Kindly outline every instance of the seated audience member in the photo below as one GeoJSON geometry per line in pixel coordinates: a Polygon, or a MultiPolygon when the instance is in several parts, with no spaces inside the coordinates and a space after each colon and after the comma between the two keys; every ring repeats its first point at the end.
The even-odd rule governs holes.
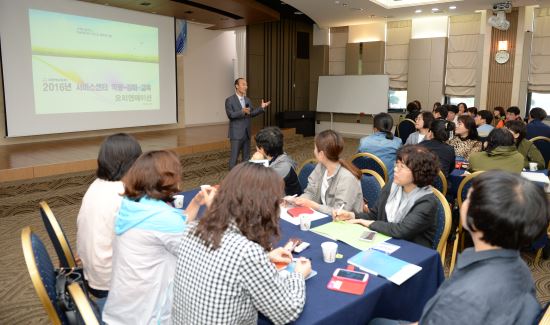
{"type": "Polygon", "coordinates": [[[311,265],[309,260],[302,258],[297,261],[294,270],[285,277],[280,274],[273,263],[281,262],[289,263],[293,260],[290,252],[282,248],[272,249],[272,245],[276,243],[280,234],[279,225],[279,202],[283,195],[283,183],[274,170],[246,162],[234,167],[223,181],[208,210],[198,223],[191,224],[183,235],[181,244],[179,248],[174,283],[174,298],[172,320],[173,324],[257,324],[259,311],[276,324],[287,324],[298,318],[304,306],[306,298],[305,279],[311,272],[311,265]]]}
{"type": "Polygon", "coordinates": [[[359,169],[346,160],[339,159],[344,147],[344,140],[337,132],[330,130],[324,130],[315,137],[315,142],[314,155],[318,162],[317,165],[308,178],[308,185],[304,193],[293,201],[294,204],[308,207],[312,209],[329,215],[333,209],[338,209],[343,203],[345,209],[360,212],[363,206],[363,199],[360,179],[362,175],[359,169]]]}
{"type": "Polygon", "coordinates": [[[446,105],[448,112],[446,119],[447,121],[452,122],[455,124],[457,123],[458,113],[458,107],[455,105],[446,105]]]}
{"type": "Polygon", "coordinates": [[[435,119],[439,119],[446,120],[448,116],[448,105],[441,105],[441,106],[434,108],[433,113],[435,119]]]}
{"type": "Polygon", "coordinates": [[[192,221],[203,203],[206,189],[201,191],[193,198],[186,211],[182,211],[169,205],[178,189],[181,178],[181,166],[177,156],[171,151],[151,151],[140,156],[123,178],[125,196],[115,221],[115,237],[113,243],[113,269],[110,289],[103,313],[103,321],[107,324],[138,324],[169,323],[172,303],[171,284],[175,270],[177,250],[188,221],[192,221]]]}
{"type": "Polygon", "coordinates": [[[529,169],[529,162],[537,162],[537,169],[545,169],[545,161],[541,153],[534,143],[526,139],[525,140],[526,130],[526,126],[524,122],[519,120],[515,120],[511,121],[507,121],[504,126],[511,132],[514,138],[515,145],[519,153],[523,154],[524,160],[523,168],[529,169]]]}
{"type": "Polygon", "coordinates": [[[436,102],[433,104],[432,111],[433,113],[433,109],[434,111],[437,107],[441,106],[441,103],[440,102],[436,102]]]}
{"type": "MultiPolygon", "coordinates": [[[[437,292],[425,305],[420,319],[419,324],[497,324],[502,325],[533,324],[541,309],[535,294],[535,288],[530,270],[521,257],[519,251],[541,236],[548,224],[548,203],[542,188],[520,176],[500,171],[489,171],[474,178],[468,196],[460,210],[460,220],[464,229],[470,233],[475,247],[465,249],[459,256],[453,273],[439,288],[437,292]]],[[[400,324],[404,322],[375,319],[369,325],[390,324],[400,324]]]]}
{"type": "Polygon", "coordinates": [[[333,217],[337,220],[347,220],[351,223],[358,223],[373,230],[398,239],[404,239],[428,247],[432,247],[436,228],[437,199],[433,193],[431,185],[438,173],[438,158],[426,148],[420,145],[405,146],[398,151],[393,182],[385,185],[375,206],[370,208],[368,213],[355,213],[342,210],[333,210],[333,217]]]}
{"type": "Polygon", "coordinates": [[[504,124],[506,119],[506,115],[505,111],[503,107],[498,106],[496,107],[495,107],[493,112],[494,116],[494,124],[495,128],[500,128],[504,127],[504,124]]]}
{"type": "Polygon", "coordinates": [[[425,137],[429,130],[429,128],[434,119],[433,113],[429,112],[421,112],[416,118],[415,122],[415,126],[417,131],[409,135],[405,144],[408,145],[412,145],[417,144],[424,141],[425,137]]]}
{"type": "Polygon", "coordinates": [[[547,118],[547,114],[545,110],[539,107],[534,108],[530,109],[526,134],[526,139],[531,139],[538,136],[542,136],[550,138],[550,126],[543,122],[547,118]]]}
{"type": "Polygon", "coordinates": [[[374,134],[361,138],[358,150],[358,152],[364,152],[373,154],[380,158],[386,166],[388,171],[388,180],[393,176],[393,166],[395,162],[396,152],[402,145],[401,139],[393,136],[391,132],[393,125],[393,118],[388,113],[380,113],[374,116],[373,127],[374,134]]]}
{"type": "Polygon", "coordinates": [[[439,158],[440,169],[446,177],[451,173],[455,166],[456,155],[455,154],[454,148],[447,144],[452,127],[451,122],[441,120],[437,120],[432,123],[424,141],[419,144],[427,148],[439,158]]]}
{"type": "Polygon", "coordinates": [[[132,136],[122,133],[108,136],[101,144],[97,160],[98,167],[96,173],[96,178],[84,195],[77,219],[77,252],[83,264],[85,277],[90,291],[96,298],[96,302],[101,313],[106,300],[111,281],[112,263],[112,241],[114,237],[114,227],[115,219],[121,204],[124,191],[124,186],[121,180],[125,174],[142,152],[140,145],[132,136]]]}
{"type": "Polygon", "coordinates": [[[422,111],[422,106],[420,101],[418,100],[414,100],[413,102],[417,105],[419,112],[422,111]]]}
{"type": "Polygon", "coordinates": [[[467,115],[468,109],[467,105],[464,103],[462,102],[457,105],[458,111],[458,116],[467,115]]]}
{"type": "Polygon", "coordinates": [[[520,173],[523,168],[524,157],[519,153],[514,144],[514,139],[512,135],[508,130],[503,128],[499,129],[495,129],[490,132],[487,138],[485,151],[481,152],[471,153],[469,161],[469,168],[471,172],[484,171],[496,169],[516,173],[520,173]]]}
{"type": "Polygon", "coordinates": [[[265,159],[269,160],[269,167],[273,168],[283,179],[285,183],[285,191],[286,195],[298,195],[302,194],[301,186],[300,186],[296,172],[296,162],[283,151],[283,139],[284,137],[281,131],[278,127],[268,127],[261,130],[255,135],[255,139],[257,151],[253,156],[251,160],[265,159]]]}
{"type": "Polygon", "coordinates": [[[479,137],[481,137],[485,138],[494,127],[491,124],[491,123],[493,119],[493,115],[489,111],[485,110],[480,110],[474,119],[476,124],[479,137]]]}
{"type": "Polygon", "coordinates": [[[462,157],[468,160],[471,153],[480,152],[482,149],[482,145],[479,139],[475,122],[473,118],[467,115],[462,115],[458,117],[458,122],[456,126],[455,133],[455,137],[448,141],[448,144],[454,148],[456,156],[462,157]]]}
{"type": "Polygon", "coordinates": [[[467,115],[468,115],[475,119],[476,115],[477,115],[478,111],[476,107],[469,107],[467,110],[466,116],[467,115]]]}
{"type": "Polygon", "coordinates": [[[405,118],[410,119],[414,121],[416,118],[420,113],[421,109],[418,105],[420,104],[415,101],[408,103],[406,109],[407,113],[405,117],[405,118]]]}
{"type": "Polygon", "coordinates": [[[510,106],[506,111],[506,121],[515,120],[521,120],[520,111],[518,107],[516,106],[510,106]]]}

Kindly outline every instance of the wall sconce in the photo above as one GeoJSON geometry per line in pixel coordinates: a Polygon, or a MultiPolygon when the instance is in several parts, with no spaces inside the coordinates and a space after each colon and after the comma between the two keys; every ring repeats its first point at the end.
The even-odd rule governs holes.
{"type": "Polygon", "coordinates": [[[510,55],[508,51],[508,41],[499,41],[498,44],[498,50],[495,55],[495,61],[500,64],[503,64],[509,61],[510,55]]]}
{"type": "Polygon", "coordinates": [[[499,41],[498,44],[498,51],[507,51],[508,49],[508,41],[499,41]]]}

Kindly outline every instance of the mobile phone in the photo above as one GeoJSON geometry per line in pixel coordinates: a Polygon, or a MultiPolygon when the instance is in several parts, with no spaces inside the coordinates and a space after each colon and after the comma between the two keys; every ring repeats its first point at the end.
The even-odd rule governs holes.
{"type": "Polygon", "coordinates": [[[302,240],[294,237],[295,238],[290,238],[289,240],[283,247],[289,251],[292,251],[298,246],[302,243],[302,240]]]}
{"type": "Polygon", "coordinates": [[[360,235],[359,240],[366,241],[372,241],[374,238],[376,234],[376,232],[374,231],[365,231],[360,235]]]}
{"type": "Polygon", "coordinates": [[[368,274],[363,272],[352,271],[350,270],[338,268],[333,274],[334,277],[341,278],[345,280],[351,281],[362,282],[366,282],[368,279],[368,274]]]}

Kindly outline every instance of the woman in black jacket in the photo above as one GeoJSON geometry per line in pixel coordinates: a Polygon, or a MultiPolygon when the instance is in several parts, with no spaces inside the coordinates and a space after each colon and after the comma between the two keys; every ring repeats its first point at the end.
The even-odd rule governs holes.
{"type": "Polygon", "coordinates": [[[433,246],[436,228],[437,200],[432,191],[431,185],[436,176],[439,169],[438,158],[425,147],[419,145],[403,146],[397,153],[397,158],[395,166],[393,183],[388,183],[382,190],[375,207],[370,208],[369,213],[361,213],[356,215],[352,212],[344,211],[335,211],[333,215],[335,220],[347,220],[351,223],[357,223],[376,231],[395,238],[407,240],[429,248],[433,246]]]}
{"type": "Polygon", "coordinates": [[[456,158],[454,148],[445,142],[449,139],[450,133],[454,127],[451,122],[443,120],[436,120],[431,123],[429,130],[425,137],[425,140],[420,143],[423,146],[427,148],[439,158],[440,169],[447,178],[455,167],[455,162],[456,158]]]}

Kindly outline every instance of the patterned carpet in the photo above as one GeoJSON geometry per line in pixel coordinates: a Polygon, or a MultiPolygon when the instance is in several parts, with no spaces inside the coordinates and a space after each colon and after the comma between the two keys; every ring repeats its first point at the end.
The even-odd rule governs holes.
{"type": "MultiPolygon", "coordinates": [[[[44,242],[51,256],[55,258],[55,253],[50,243],[38,213],[38,201],[46,200],[64,229],[73,247],[75,247],[76,218],[82,196],[95,177],[93,172],[83,172],[81,173],[0,184],[0,235],[3,251],[0,257],[2,267],[0,271],[0,324],[48,324],[49,322],[30,280],[23,257],[20,239],[21,229],[26,226],[30,226],[44,242]]],[[[228,151],[216,151],[180,156],[183,168],[183,184],[185,190],[195,188],[202,184],[216,184],[227,174],[228,151]]],[[[534,255],[525,253],[524,258],[531,268],[537,288],[537,296],[542,303],[550,301],[550,261],[542,260],[537,265],[533,265],[534,255]]],[[[298,163],[313,156],[313,138],[306,138],[298,135],[285,139],[285,149],[298,163]]],[[[348,158],[356,151],[357,139],[346,139],[346,146],[343,157],[348,158]]],[[[53,264],[57,264],[56,257],[53,264]]]]}

